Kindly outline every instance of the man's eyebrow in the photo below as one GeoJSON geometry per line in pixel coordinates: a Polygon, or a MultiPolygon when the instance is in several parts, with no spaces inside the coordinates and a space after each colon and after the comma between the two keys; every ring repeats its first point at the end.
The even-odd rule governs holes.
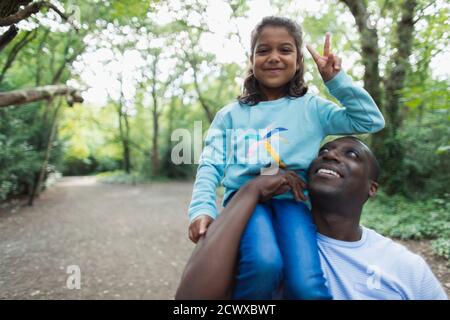
{"type": "Polygon", "coordinates": [[[321,149],[324,148],[329,148],[333,146],[333,144],[334,146],[333,141],[332,141],[325,143],[321,148],[321,149]]]}

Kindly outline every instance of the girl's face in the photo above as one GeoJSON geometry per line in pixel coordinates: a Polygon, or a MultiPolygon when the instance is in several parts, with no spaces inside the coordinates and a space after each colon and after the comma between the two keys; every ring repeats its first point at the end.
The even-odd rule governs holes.
{"type": "Polygon", "coordinates": [[[255,44],[254,52],[252,54],[251,60],[254,76],[258,81],[262,90],[269,100],[281,98],[285,93],[285,86],[294,76],[299,67],[297,60],[297,51],[295,41],[286,28],[282,27],[266,26],[262,30],[255,44]]]}

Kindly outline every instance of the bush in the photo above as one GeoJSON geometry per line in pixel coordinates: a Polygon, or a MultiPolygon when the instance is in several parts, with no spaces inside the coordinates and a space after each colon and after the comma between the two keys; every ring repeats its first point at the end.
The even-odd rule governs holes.
{"type": "Polygon", "coordinates": [[[433,241],[432,243],[432,247],[435,253],[440,256],[448,260],[450,260],[450,239],[446,239],[440,238],[438,239],[433,241]]]}
{"type": "Polygon", "coordinates": [[[121,161],[116,159],[103,157],[104,158],[96,158],[90,155],[87,159],[73,158],[68,158],[64,160],[60,169],[64,175],[69,176],[85,175],[89,175],[94,173],[114,171],[119,169],[121,166],[121,161]]]}
{"type": "Polygon", "coordinates": [[[436,254],[448,258],[450,239],[450,194],[445,194],[443,198],[413,201],[401,196],[397,196],[389,197],[380,192],[376,199],[368,202],[364,208],[364,212],[362,218],[362,224],[377,231],[386,236],[402,239],[436,239],[433,243],[433,249],[436,254]]]}
{"type": "Polygon", "coordinates": [[[399,185],[397,188],[407,197],[424,199],[432,197],[441,197],[446,193],[448,189],[447,185],[450,180],[450,171],[446,169],[450,167],[449,145],[450,137],[449,115],[438,110],[433,113],[430,112],[423,120],[421,125],[413,121],[407,121],[399,134],[398,138],[404,152],[404,158],[403,162],[395,180],[399,185]]]}
{"type": "Polygon", "coordinates": [[[117,184],[138,184],[142,183],[155,182],[155,181],[160,182],[168,181],[168,179],[164,177],[153,177],[151,178],[143,176],[136,172],[131,172],[133,173],[128,174],[120,170],[110,172],[106,172],[98,174],[96,176],[100,182],[104,183],[117,184]]]}

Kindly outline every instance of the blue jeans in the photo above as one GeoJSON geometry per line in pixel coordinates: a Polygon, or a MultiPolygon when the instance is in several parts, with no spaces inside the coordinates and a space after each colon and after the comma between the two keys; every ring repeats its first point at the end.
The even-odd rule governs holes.
{"type": "Polygon", "coordinates": [[[258,204],[249,220],[240,242],[238,273],[236,277],[236,283],[233,294],[233,299],[271,299],[283,282],[283,299],[331,299],[320,264],[316,235],[316,227],[312,220],[311,213],[305,204],[291,200],[273,199],[263,204],[258,204]]]}

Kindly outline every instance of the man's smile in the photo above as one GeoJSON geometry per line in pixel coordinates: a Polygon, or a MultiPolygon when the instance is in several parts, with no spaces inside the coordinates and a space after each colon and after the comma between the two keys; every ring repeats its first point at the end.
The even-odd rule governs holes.
{"type": "Polygon", "coordinates": [[[318,175],[323,177],[332,178],[342,178],[343,176],[337,169],[329,167],[324,166],[320,166],[317,170],[314,171],[315,175],[318,175]]]}

